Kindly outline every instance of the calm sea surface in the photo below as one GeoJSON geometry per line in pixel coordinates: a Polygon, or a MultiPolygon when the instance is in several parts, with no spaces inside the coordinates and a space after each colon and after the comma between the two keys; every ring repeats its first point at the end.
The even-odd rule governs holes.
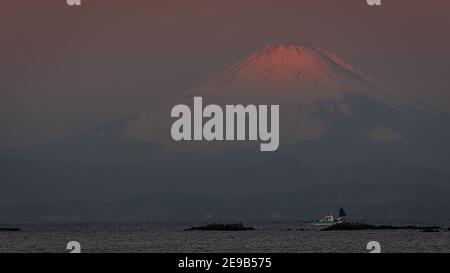
{"type": "Polygon", "coordinates": [[[213,231],[184,231],[183,229],[200,223],[178,223],[170,224],[154,223],[132,224],[75,224],[13,225],[22,229],[22,232],[0,232],[0,252],[68,252],[65,247],[69,241],[78,241],[81,245],[81,252],[368,252],[365,247],[369,241],[380,241],[382,252],[450,252],[450,232],[446,230],[450,225],[449,220],[431,223],[412,223],[417,225],[424,224],[428,225],[432,224],[441,226],[446,228],[439,232],[424,232],[412,230],[384,231],[333,231],[325,232],[303,223],[287,222],[252,222],[244,224],[255,227],[256,231],[227,232],[213,231]]]}

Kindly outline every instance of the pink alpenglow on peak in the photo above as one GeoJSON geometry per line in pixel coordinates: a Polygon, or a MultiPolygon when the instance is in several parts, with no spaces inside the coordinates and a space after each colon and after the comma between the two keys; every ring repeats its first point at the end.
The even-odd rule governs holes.
{"type": "Polygon", "coordinates": [[[240,93],[244,96],[252,97],[265,95],[272,99],[293,100],[307,107],[312,107],[319,102],[330,100],[338,101],[342,112],[348,111],[348,107],[342,101],[345,96],[351,94],[359,94],[381,102],[403,111],[407,111],[413,107],[420,107],[411,101],[407,101],[393,91],[387,91],[351,65],[331,52],[313,45],[287,44],[269,44],[231,67],[224,72],[199,85],[194,92],[201,95],[213,92],[222,92],[228,94],[240,93]]]}
{"type": "MultiPolygon", "coordinates": [[[[192,105],[193,97],[201,97],[205,104],[214,104],[226,109],[226,105],[279,105],[280,116],[279,133],[279,146],[281,147],[319,139],[329,134],[337,121],[346,122],[364,121],[367,128],[360,136],[369,141],[378,141],[379,138],[371,138],[370,130],[379,127],[397,133],[400,129],[377,119],[389,114],[402,116],[417,112],[432,112],[429,108],[413,99],[378,84],[356,68],[333,53],[313,45],[287,44],[270,44],[256,51],[219,74],[159,106],[144,112],[137,118],[129,122],[122,133],[123,137],[137,141],[154,141],[160,143],[168,149],[178,152],[194,152],[203,151],[208,154],[225,152],[240,149],[254,149],[255,141],[211,141],[207,144],[197,141],[175,141],[171,134],[173,119],[170,118],[171,109],[176,105],[192,105]]],[[[392,141],[399,139],[405,134],[399,134],[392,141]]]]}

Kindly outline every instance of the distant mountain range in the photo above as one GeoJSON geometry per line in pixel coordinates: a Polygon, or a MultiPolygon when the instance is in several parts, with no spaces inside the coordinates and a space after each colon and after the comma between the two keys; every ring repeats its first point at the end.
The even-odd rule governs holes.
{"type": "Polygon", "coordinates": [[[172,219],[203,218],[210,215],[227,218],[270,218],[272,214],[304,217],[344,206],[354,211],[356,216],[397,217],[427,217],[438,216],[450,209],[447,197],[450,193],[450,113],[435,109],[393,90],[383,87],[331,52],[311,45],[285,44],[271,44],[257,51],[225,71],[194,88],[156,107],[77,135],[49,143],[0,152],[0,177],[2,184],[0,195],[0,220],[5,219],[85,219],[172,219]],[[170,110],[176,103],[192,104],[193,96],[202,96],[206,104],[280,104],[280,149],[276,152],[259,152],[256,142],[234,142],[224,146],[218,143],[181,143],[172,141],[170,134],[170,110]],[[107,214],[113,208],[117,213],[107,214]]]}
{"type": "Polygon", "coordinates": [[[303,165],[288,159],[257,166],[213,168],[155,168],[147,166],[82,163],[3,159],[0,163],[0,172],[2,180],[2,190],[0,194],[0,222],[55,221],[122,221],[186,220],[237,219],[273,220],[280,216],[284,219],[298,219],[331,212],[342,206],[351,210],[353,218],[408,219],[439,219],[446,216],[450,205],[448,198],[450,175],[406,163],[379,161],[349,165],[321,167],[303,165]]]}

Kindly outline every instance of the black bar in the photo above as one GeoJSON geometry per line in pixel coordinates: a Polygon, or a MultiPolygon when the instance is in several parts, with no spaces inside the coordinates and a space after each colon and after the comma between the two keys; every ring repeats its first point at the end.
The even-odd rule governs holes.
{"type": "Polygon", "coordinates": [[[78,272],[90,272],[97,269],[102,272],[109,270],[132,272],[139,267],[141,272],[275,272],[305,272],[311,270],[335,270],[340,269],[352,272],[376,271],[385,272],[390,265],[395,264],[401,266],[402,270],[413,269],[427,265],[433,265],[433,268],[446,268],[446,263],[450,257],[449,254],[348,254],[262,254],[255,253],[243,254],[163,254],[85,254],[0,254],[0,265],[5,266],[12,266],[15,270],[32,265],[35,270],[42,269],[60,271],[69,268],[78,272]],[[208,270],[199,262],[196,267],[180,267],[181,262],[187,259],[194,261],[208,260],[212,261],[211,265],[208,270]],[[270,266],[266,262],[257,265],[245,266],[238,261],[253,259],[270,259],[270,266]]]}

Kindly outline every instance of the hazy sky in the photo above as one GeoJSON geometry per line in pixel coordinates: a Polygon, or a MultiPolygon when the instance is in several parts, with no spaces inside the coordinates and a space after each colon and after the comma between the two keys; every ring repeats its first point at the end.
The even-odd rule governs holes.
{"type": "Polygon", "coordinates": [[[81,8],[68,7],[63,0],[30,1],[26,0],[9,0],[1,4],[0,15],[0,149],[42,142],[69,135],[144,109],[209,78],[267,43],[284,41],[315,44],[332,51],[377,80],[433,104],[450,110],[450,35],[448,35],[450,2],[439,0],[383,0],[383,7],[368,7],[364,0],[327,1],[323,0],[271,0],[231,0],[225,1],[169,0],[84,0],[81,8]]]}

